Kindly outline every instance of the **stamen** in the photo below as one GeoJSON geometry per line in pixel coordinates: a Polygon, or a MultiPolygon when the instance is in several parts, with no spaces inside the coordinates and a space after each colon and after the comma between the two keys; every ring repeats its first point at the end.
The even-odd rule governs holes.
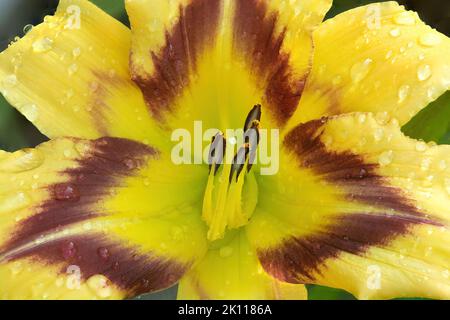
{"type": "Polygon", "coordinates": [[[227,228],[239,228],[247,223],[256,206],[258,189],[255,177],[250,171],[256,157],[256,152],[260,139],[259,128],[261,116],[261,105],[255,105],[247,116],[244,127],[244,139],[245,143],[237,152],[234,156],[231,164],[223,159],[231,159],[225,155],[231,155],[234,150],[234,145],[227,145],[225,137],[219,132],[212,139],[208,160],[209,160],[209,176],[204,196],[202,217],[209,226],[207,237],[212,241],[223,237],[227,228]],[[216,177],[221,167],[222,167],[220,174],[216,177]],[[248,174],[240,174],[245,171],[248,174]],[[245,190],[245,197],[242,196],[245,190]]]}
{"type": "Polygon", "coordinates": [[[249,113],[245,121],[244,130],[245,133],[250,127],[252,127],[254,121],[257,120],[259,124],[259,122],[261,119],[262,112],[261,111],[261,106],[260,104],[256,104],[249,113]]]}
{"type": "Polygon", "coordinates": [[[222,133],[218,132],[212,139],[211,145],[208,157],[209,169],[211,173],[211,168],[214,167],[213,174],[215,175],[217,172],[221,164],[222,164],[225,153],[226,147],[226,140],[222,134],[222,133]]]}

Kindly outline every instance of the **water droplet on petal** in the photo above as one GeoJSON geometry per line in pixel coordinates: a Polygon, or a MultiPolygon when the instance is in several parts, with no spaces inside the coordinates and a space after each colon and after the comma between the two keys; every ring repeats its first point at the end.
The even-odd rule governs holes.
{"type": "Polygon", "coordinates": [[[370,68],[373,62],[373,60],[369,58],[367,58],[362,62],[354,64],[350,71],[353,82],[357,83],[361,81],[366,77],[370,70],[370,68]]]}
{"type": "Polygon", "coordinates": [[[61,252],[62,256],[65,260],[69,260],[75,257],[76,253],[76,247],[74,243],[70,241],[71,242],[64,243],[61,247],[61,252]]]}
{"type": "Polygon", "coordinates": [[[32,24],[29,24],[25,25],[23,29],[23,33],[26,34],[30,32],[34,26],[32,24]]]}
{"type": "Polygon", "coordinates": [[[81,48],[77,47],[78,48],[74,48],[72,52],[72,54],[74,58],[78,58],[81,54],[81,48]]]}
{"type": "MultiPolygon", "coordinates": [[[[28,194],[24,192],[21,191],[9,196],[0,202],[0,213],[4,213],[14,211],[25,208],[26,207],[31,203],[31,200],[28,194]]],[[[20,221],[20,216],[19,219],[20,221]]]]}
{"type": "Polygon", "coordinates": [[[70,76],[71,76],[77,72],[78,70],[78,65],[74,63],[75,64],[71,64],[67,70],[69,75],[70,76]]]}
{"type": "Polygon", "coordinates": [[[398,37],[400,34],[400,30],[399,28],[395,28],[393,29],[388,33],[393,37],[398,37]]]}
{"type": "Polygon", "coordinates": [[[388,165],[392,162],[393,158],[393,152],[392,150],[388,150],[390,151],[383,152],[379,157],[378,161],[380,165],[384,166],[388,165]]]}
{"type": "Polygon", "coordinates": [[[427,149],[427,145],[424,141],[420,141],[416,143],[416,149],[418,152],[422,152],[426,150],[427,149]]]}
{"type": "Polygon", "coordinates": [[[409,11],[404,11],[394,17],[394,22],[399,25],[414,25],[416,21],[415,17],[413,12],[409,11]]]}
{"type": "Polygon", "coordinates": [[[97,252],[99,257],[104,260],[108,260],[108,259],[110,255],[109,250],[107,248],[103,247],[102,247],[97,250],[97,252]]]}
{"type": "Polygon", "coordinates": [[[417,76],[419,80],[419,81],[423,81],[428,79],[431,75],[432,74],[431,67],[427,64],[419,66],[419,67],[417,71],[417,76]]]}
{"type": "Polygon", "coordinates": [[[444,160],[440,160],[438,166],[440,170],[445,170],[447,167],[446,161],[444,160]]]}
{"type": "Polygon", "coordinates": [[[54,189],[54,195],[57,200],[66,201],[78,201],[80,198],[80,194],[76,186],[72,185],[68,185],[62,184],[64,185],[57,185],[54,189]]]}
{"type": "Polygon", "coordinates": [[[53,45],[53,40],[47,37],[45,37],[35,41],[32,45],[33,51],[37,53],[47,52],[48,51],[52,49],[53,45]]]}
{"type": "Polygon", "coordinates": [[[424,46],[431,47],[432,47],[439,44],[441,41],[441,37],[435,32],[430,32],[422,35],[419,39],[419,43],[424,46]]]}
{"type": "Polygon", "coordinates": [[[11,88],[17,85],[18,81],[17,80],[17,76],[15,74],[11,74],[6,76],[5,76],[2,81],[4,87],[7,88],[11,88]]]}
{"type": "Polygon", "coordinates": [[[409,95],[410,87],[409,85],[403,85],[399,88],[398,95],[398,103],[400,103],[404,102],[408,95],[409,95]]]}
{"type": "Polygon", "coordinates": [[[2,161],[0,157],[0,171],[13,172],[17,173],[18,172],[28,171],[36,168],[40,166],[44,161],[44,157],[43,153],[36,149],[26,149],[18,151],[13,153],[8,155],[9,156],[2,161]]]}
{"type": "Polygon", "coordinates": [[[438,93],[438,89],[437,88],[432,86],[427,89],[427,96],[430,101],[433,101],[437,99],[439,95],[438,93]]]}
{"type": "Polygon", "coordinates": [[[20,110],[25,117],[31,122],[35,122],[39,117],[39,112],[38,107],[34,104],[26,104],[28,105],[24,105],[20,110]]]}

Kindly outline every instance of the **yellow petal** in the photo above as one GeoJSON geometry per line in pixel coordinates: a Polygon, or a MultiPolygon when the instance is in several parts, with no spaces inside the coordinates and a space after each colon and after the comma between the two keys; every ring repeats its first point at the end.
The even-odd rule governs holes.
{"type": "Polygon", "coordinates": [[[159,141],[153,122],[138,87],[131,81],[128,66],[131,37],[130,30],[86,0],[61,0],[55,16],[47,16],[44,22],[36,26],[21,39],[14,43],[0,55],[0,90],[7,100],[49,137],[72,136],[83,138],[96,138],[109,135],[131,138],[141,141],[159,141]]]}
{"type": "Polygon", "coordinates": [[[0,283],[0,297],[7,299],[59,299],[122,298],[163,289],[172,285],[206,252],[206,230],[200,217],[201,213],[202,186],[198,179],[203,177],[199,168],[176,166],[153,148],[135,141],[116,138],[104,138],[97,140],[60,139],[45,143],[37,148],[10,153],[0,152],[0,283]]]}
{"type": "Polygon", "coordinates": [[[316,119],[326,115],[335,115],[354,111],[385,112],[394,117],[403,125],[419,111],[450,88],[450,39],[423,23],[415,12],[405,10],[395,2],[376,3],[350,10],[323,23],[314,33],[315,46],[313,67],[298,109],[290,124],[294,126],[298,123],[316,119]]]}
{"type": "Polygon", "coordinates": [[[450,145],[431,146],[402,135],[397,121],[384,122],[369,113],[354,113],[309,122],[298,126],[287,135],[284,141],[284,149],[279,177],[261,177],[259,187],[260,201],[248,229],[249,239],[257,251],[260,260],[266,271],[279,279],[293,283],[313,283],[345,289],[360,298],[380,298],[413,297],[450,298],[450,253],[448,243],[450,239],[449,221],[450,217],[450,145]]]}
{"type": "Polygon", "coordinates": [[[181,0],[173,1],[127,0],[126,5],[131,22],[133,35],[131,59],[131,71],[133,78],[142,90],[146,101],[154,116],[175,128],[184,126],[196,119],[202,119],[209,128],[240,128],[249,110],[256,104],[262,104],[264,110],[268,110],[266,120],[272,125],[283,125],[297,106],[309,68],[312,49],[311,36],[312,29],[318,25],[331,4],[329,0],[288,1],[246,0],[229,1],[217,0],[181,0]]]}
{"type": "Polygon", "coordinates": [[[302,285],[298,285],[281,282],[265,273],[258,261],[256,254],[250,246],[244,228],[238,231],[234,231],[223,240],[213,243],[204,259],[185,276],[180,281],[178,292],[178,299],[192,300],[195,299],[211,299],[215,300],[230,299],[287,299],[292,300],[303,299],[307,299],[307,295],[306,288],[302,285]]]}

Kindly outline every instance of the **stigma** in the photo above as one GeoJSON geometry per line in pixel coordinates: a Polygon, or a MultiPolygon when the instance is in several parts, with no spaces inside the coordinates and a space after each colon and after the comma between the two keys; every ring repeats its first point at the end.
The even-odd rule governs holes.
{"type": "Polygon", "coordinates": [[[203,201],[202,217],[209,227],[207,238],[211,241],[217,240],[223,238],[227,229],[232,229],[241,227],[247,224],[257,204],[258,187],[254,174],[251,170],[255,159],[260,137],[259,130],[261,115],[261,105],[255,105],[251,110],[246,118],[243,130],[244,134],[243,141],[245,143],[236,150],[234,145],[226,142],[226,138],[222,133],[218,132],[212,139],[208,160],[209,160],[209,174],[203,201]]]}

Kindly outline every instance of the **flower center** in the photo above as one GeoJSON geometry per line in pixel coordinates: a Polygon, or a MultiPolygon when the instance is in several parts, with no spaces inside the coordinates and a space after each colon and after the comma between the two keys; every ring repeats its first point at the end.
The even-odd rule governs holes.
{"type": "Polygon", "coordinates": [[[213,137],[209,154],[209,161],[210,167],[207,185],[204,193],[202,217],[210,227],[207,236],[210,241],[212,241],[223,238],[226,230],[231,229],[238,228],[247,224],[257,204],[258,192],[258,187],[254,174],[251,170],[255,159],[260,136],[259,133],[259,127],[261,115],[261,105],[256,105],[249,113],[246,119],[244,127],[244,144],[235,153],[233,144],[226,143],[226,138],[223,134],[219,132],[213,137]]]}

